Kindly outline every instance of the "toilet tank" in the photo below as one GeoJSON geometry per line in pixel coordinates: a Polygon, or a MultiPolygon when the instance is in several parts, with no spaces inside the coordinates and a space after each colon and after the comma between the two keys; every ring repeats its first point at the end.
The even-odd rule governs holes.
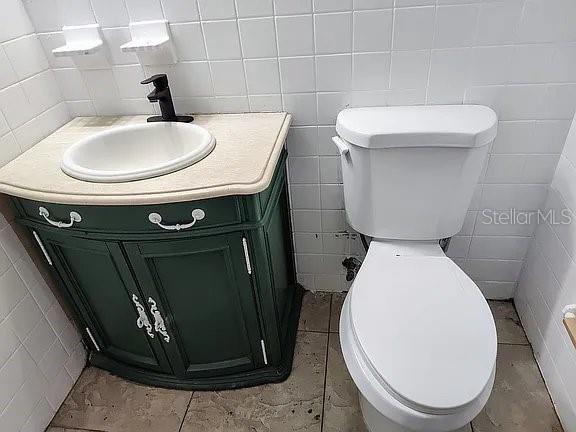
{"type": "Polygon", "coordinates": [[[488,107],[476,105],[454,105],[448,106],[377,107],[345,109],[339,113],[336,128],[338,136],[333,139],[340,151],[347,218],[350,225],[359,232],[377,238],[411,240],[433,240],[452,236],[460,231],[490,146],[496,135],[497,115],[488,107]]]}

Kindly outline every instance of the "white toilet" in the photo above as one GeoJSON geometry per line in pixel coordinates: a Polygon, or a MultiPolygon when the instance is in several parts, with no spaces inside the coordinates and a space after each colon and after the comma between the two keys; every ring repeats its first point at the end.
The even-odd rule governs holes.
{"type": "Polygon", "coordinates": [[[365,259],[346,298],[340,319],[340,339],[346,365],[359,390],[361,407],[365,422],[371,432],[399,432],[410,431],[433,432],[455,431],[466,426],[481,410],[489,397],[494,381],[497,340],[494,321],[488,305],[477,286],[440,248],[437,240],[455,235],[461,228],[490,145],[496,136],[497,115],[486,106],[453,106],[384,107],[347,109],[339,113],[336,128],[339,136],[333,138],[341,155],[346,212],[349,224],[356,230],[373,238],[365,259]]]}

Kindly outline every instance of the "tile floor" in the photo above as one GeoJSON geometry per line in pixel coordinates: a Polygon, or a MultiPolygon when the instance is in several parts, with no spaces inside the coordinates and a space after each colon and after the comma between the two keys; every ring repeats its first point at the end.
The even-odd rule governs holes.
{"type": "MultiPolygon", "coordinates": [[[[84,431],[109,432],[262,432],[266,431],[281,432],[295,431],[310,432],[366,432],[359,410],[356,389],[346,369],[340,350],[338,334],[338,318],[344,294],[307,293],[303,305],[293,371],[288,380],[282,383],[232,391],[210,392],[190,392],[153,388],[128,382],[95,368],[85,370],[54,419],[47,432],[80,432],[84,431]]],[[[490,302],[496,319],[499,341],[496,382],[489,403],[467,430],[477,432],[562,432],[561,427],[513,305],[507,302],[490,302]]]]}

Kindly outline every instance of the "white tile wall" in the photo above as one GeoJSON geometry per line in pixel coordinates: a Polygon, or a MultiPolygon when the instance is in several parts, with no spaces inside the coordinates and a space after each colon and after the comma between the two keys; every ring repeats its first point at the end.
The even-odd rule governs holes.
{"type": "MultiPolygon", "coordinates": [[[[491,151],[466,224],[448,251],[491,297],[506,298],[513,295],[522,262],[535,225],[486,224],[481,215],[484,208],[535,210],[543,204],[576,104],[576,8],[570,0],[449,0],[97,0],[73,2],[62,0],[23,0],[38,35],[24,42],[38,49],[38,38],[73,115],[149,113],[155,108],[144,99],[147,90],[136,84],[141,74],[167,72],[179,111],[237,112],[285,109],[295,115],[288,141],[292,208],[299,253],[321,255],[306,266],[298,265],[300,278],[308,288],[339,290],[346,287],[340,267],[321,264],[348,253],[362,252],[358,238],[344,222],[341,180],[336,153],[330,141],[337,112],[346,106],[481,103],[493,107],[500,115],[499,135],[491,151]],[[61,42],[60,28],[70,17],[99,23],[111,51],[112,67],[101,71],[77,71],[69,61],[54,58],[49,51],[61,42]],[[135,55],[120,53],[118,46],[127,40],[129,19],[169,19],[179,58],[177,65],[138,68],[135,55]]],[[[35,65],[15,70],[0,70],[0,82],[11,83],[35,65]]],[[[23,114],[6,119],[19,126],[28,109],[24,102],[13,108],[23,114]]],[[[7,139],[7,149],[14,145],[7,139]]]]}
{"type": "Polygon", "coordinates": [[[576,122],[573,122],[565,147],[561,155],[544,207],[546,211],[553,210],[556,218],[547,220],[537,227],[521,276],[515,299],[519,314],[534,349],[535,355],[550,391],[565,430],[576,430],[576,352],[562,323],[562,309],[567,304],[576,303],[576,226],[574,221],[570,224],[562,224],[562,211],[568,211],[573,218],[576,212],[576,122]]]}
{"type": "MultiPolygon", "coordinates": [[[[44,430],[79,375],[85,363],[85,352],[77,333],[4,217],[0,217],[0,431],[39,432],[44,430]]],[[[56,80],[66,84],[63,88],[68,97],[86,99],[87,93],[81,93],[77,71],[53,73],[42,47],[52,43],[50,36],[40,38],[35,33],[21,0],[8,0],[2,3],[3,12],[0,16],[0,164],[4,165],[69,120],[70,115],[56,80]]],[[[49,1],[31,11],[32,15],[42,19],[41,29],[53,29],[54,21],[49,1]]]]}

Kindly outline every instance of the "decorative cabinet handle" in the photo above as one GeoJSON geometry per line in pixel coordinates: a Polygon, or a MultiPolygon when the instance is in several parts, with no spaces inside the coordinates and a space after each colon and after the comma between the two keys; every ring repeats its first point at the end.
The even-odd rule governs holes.
{"type": "Polygon", "coordinates": [[[138,312],[139,317],[136,322],[139,329],[145,327],[147,333],[150,338],[154,338],[154,334],[152,330],[152,326],[149,320],[147,315],[146,315],[144,306],[140,303],[138,297],[133,294],[132,296],[132,300],[136,307],[138,312]]]}
{"type": "Polygon", "coordinates": [[[49,218],[50,215],[48,210],[44,207],[39,207],[39,215],[43,217],[49,223],[54,226],[61,228],[68,228],[72,227],[75,222],[78,223],[82,221],[82,218],[80,214],[74,211],[70,212],[70,222],[54,221],[49,218]]]}
{"type": "Polygon", "coordinates": [[[148,302],[151,306],[150,307],[150,311],[153,316],[155,321],[154,326],[155,331],[163,336],[165,342],[170,343],[170,337],[167,331],[164,320],[159,311],[157,307],[157,302],[151,297],[149,297],[148,302]]]}
{"type": "Polygon", "coordinates": [[[185,224],[165,225],[162,224],[162,218],[160,214],[156,213],[150,213],[148,217],[149,221],[163,229],[168,230],[174,230],[178,231],[190,228],[195,225],[196,222],[204,219],[205,215],[204,210],[200,209],[194,209],[191,213],[193,220],[190,222],[185,224]]]}

